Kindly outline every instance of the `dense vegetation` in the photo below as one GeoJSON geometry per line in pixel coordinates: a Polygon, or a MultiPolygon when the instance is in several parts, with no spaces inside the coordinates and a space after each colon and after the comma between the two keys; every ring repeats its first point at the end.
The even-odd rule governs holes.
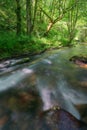
{"type": "Polygon", "coordinates": [[[87,1],[85,0],[4,0],[0,0],[0,59],[3,58],[21,55],[26,54],[35,54],[50,48],[58,48],[62,46],[69,46],[84,42],[86,42],[87,38],[87,27],[86,23],[87,19],[86,14],[87,16],[87,1]]]}

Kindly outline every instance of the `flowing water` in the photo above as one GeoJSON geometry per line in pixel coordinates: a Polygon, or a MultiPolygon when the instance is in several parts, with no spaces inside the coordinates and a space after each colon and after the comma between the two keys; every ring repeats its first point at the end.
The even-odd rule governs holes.
{"type": "MultiPolygon", "coordinates": [[[[56,50],[48,52],[40,56],[37,56],[30,64],[30,62],[23,64],[15,64],[22,59],[14,59],[1,62],[0,67],[0,130],[8,130],[12,129],[17,130],[49,130],[49,128],[45,128],[44,124],[43,126],[44,127],[39,129],[36,121],[39,114],[43,111],[45,111],[55,106],[58,106],[64,110],[68,112],[76,118],[76,119],[81,120],[86,123],[87,123],[87,69],[85,68],[81,68],[68,60],[75,55],[87,55],[87,46],[81,45],[77,47],[60,49],[61,50],[56,50]]],[[[57,129],[60,130],[71,130],[67,128],[68,129],[57,129]]],[[[74,129],[77,130],[87,130],[87,129],[74,129]]],[[[53,130],[57,130],[56,128],[53,130]]]]}

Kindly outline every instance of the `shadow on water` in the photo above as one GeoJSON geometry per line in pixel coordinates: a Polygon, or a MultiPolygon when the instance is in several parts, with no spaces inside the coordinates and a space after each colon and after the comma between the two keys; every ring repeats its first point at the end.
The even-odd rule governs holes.
{"type": "Polygon", "coordinates": [[[0,130],[55,130],[87,130],[87,69],[82,68],[68,61],[73,55],[81,55],[79,54],[87,55],[87,46],[77,46],[79,47],[72,48],[68,48],[61,50],[49,52],[43,55],[36,60],[31,63],[29,63],[7,68],[4,72],[4,67],[2,62],[1,64],[2,70],[0,76],[0,130]]]}

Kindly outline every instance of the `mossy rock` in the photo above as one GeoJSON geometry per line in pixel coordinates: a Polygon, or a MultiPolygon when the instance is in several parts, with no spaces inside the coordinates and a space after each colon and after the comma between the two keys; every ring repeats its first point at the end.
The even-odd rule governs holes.
{"type": "Polygon", "coordinates": [[[86,68],[87,68],[87,56],[74,56],[72,57],[68,60],[76,64],[81,67],[86,68]]]}

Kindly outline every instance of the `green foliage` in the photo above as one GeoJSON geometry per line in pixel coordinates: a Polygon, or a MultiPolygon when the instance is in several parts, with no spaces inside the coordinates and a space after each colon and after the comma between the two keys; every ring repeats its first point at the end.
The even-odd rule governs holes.
{"type": "Polygon", "coordinates": [[[41,51],[45,50],[47,47],[43,39],[39,39],[36,37],[32,35],[31,37],[30,37],[26,35],[20,35],[19,37],[17,36],[13,33],[12,34],[10,33],[6,34],[8,33],[1,33],[0,36],[0,56],[1,58],[10,57],[13,55],[14,56],[20,55],[28,53],[32,54],[35,53],[35,54],[40,52],[41,51]]]}
{"type": "Polygon", "coordinates": [[[13,45],[15,45],[16,41],[16,39],[13,35],[9,34],[8,36],[8,33],[0,33],[0,53],[2,50],[2,52],[7,50],[10,51],[8,50],[13,48],[13,45]]]}
{"type": "Polygon", "coordinates": [[[31,8],[29,17],[27,18],[26,19],[29,9],[29,7],[26,11],[26,1],[28,0],[20,0],[20,3],[19,3],[21,10],[20,14],[21,18],[21,32],[17,37],[16,33],[18,28],[17,27],[17,1],[1,0],[0,3],[0,58],[10,57],[12,56],[21,55],[27,53],[35,54],[40,52],[46,49],[53,48],[58,48],[62,46],[68,46],[72,45],[77,44],[78,40],[80,42],[85,42],[87,41],[87,19],[86,15],[87,9],[87,0],[81,0],[75,4],[76,1],[78,1],[78,0],[50,0],[52,1],[46,0],[33,0],[31,4],[31,8]],[[44,36],[44,34],[47,30],[51,22],[53,24],[47,36],[44,36]],[[29,28],[31,32],[31,34],[27,35],[27,29],[29,28]],[[77,7],[78,13],[78,18],[76,12],[75,7],[77,7]],[[28,21],[29,19],[30,21],[30,25],[29,25],[28,21]],[[86,29],[82,29],[85,27],[86,29]],[[68,23],[68,28],[67,26],[68,23]],[[71,39],[71,44],[70,42],[71,39]]]}

